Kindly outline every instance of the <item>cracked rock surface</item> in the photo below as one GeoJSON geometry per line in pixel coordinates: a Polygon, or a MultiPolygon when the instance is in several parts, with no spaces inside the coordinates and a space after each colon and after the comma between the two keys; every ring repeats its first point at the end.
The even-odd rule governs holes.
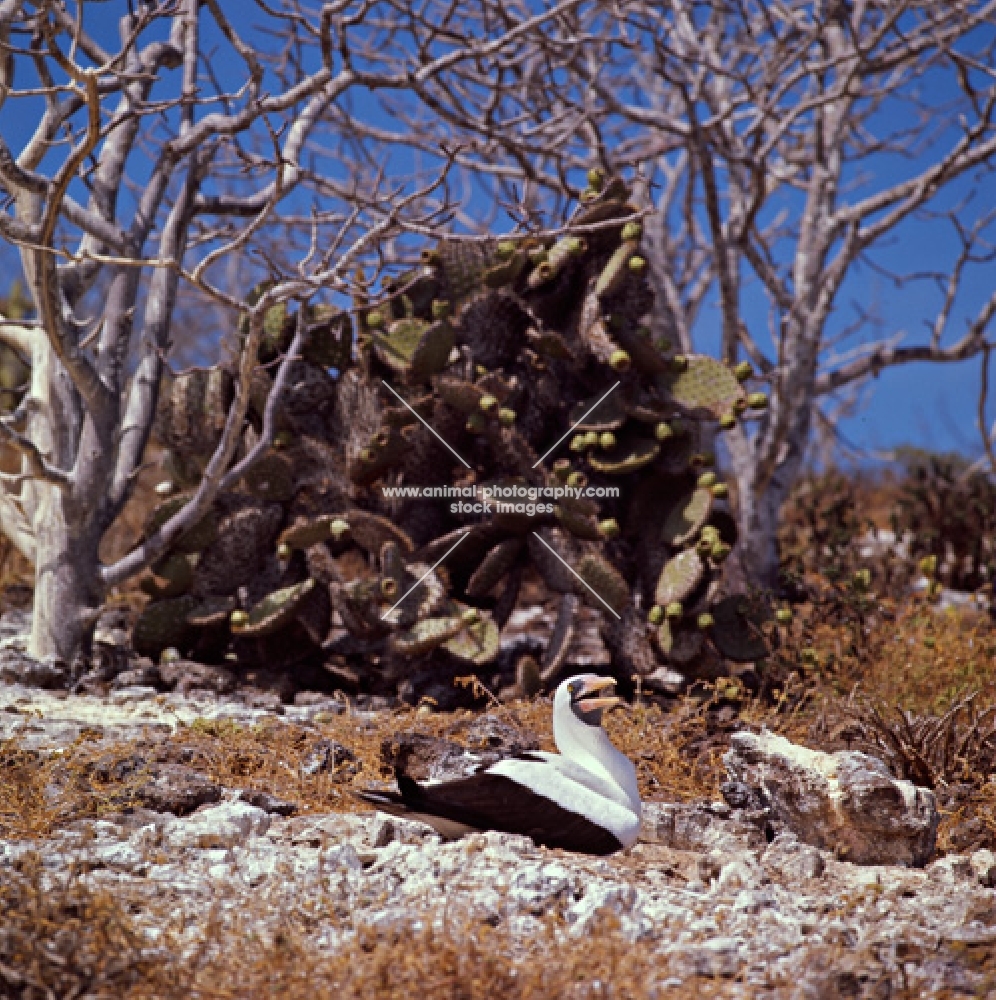
{"type": "MultiPolygon", "coordinates": [[[[322,812],[295,814],[287,802],[242,788],[214,786],[217,794],[187,809],[183,800],[150,797],[99,819],[75,820],[41,839],[0,839],[0,878],[33,862],[52,885],[72,870],[124,900],[153,948],[166,931],[194,950],[209,914],[215,929],[250,919],[263,938],[294,919],[313,956],[340,954],[370,932],[390,934],[403,925],[501,927],[507,940],[529,942],[556,917],[556,933],[564,942],[592,940],[607,923],[630,945],[654,956],[661,979],[647,983],[647,996],[695,995],[694,983],[705,977],[724,981],[731,996],[979,996],[992,986],[984,957],[996,952],[996,860],[990,851],[946,856],[917,869],[917,834],[900,850],[882,814],[852,835],[854,846],[875,838],[894,854],[888,863],[856,863],[859,845],[845,861],[826,842],[847,834],[857,799],[834,813],[815,773],[830,781],[825,760],[810,769],[806,792],[819,807],[787,794],[789,777],[801,782],[809,753],[777,737],[736,734],[730,759],[730,776],[763,802],[646,803],[642,839],[632,850],[603,860],[539,848],[526,838],[490,832],[447,844],[418,824],[368,813],[322,812]]],[[[143,739],[195,718],[307,725],[317,707],[289,705],[281,716],[231,700],[117,691],[107,700],[8,685],[0,688],[0,741],[14,738],[33,752],[51,755],[96,727],[104,739],[143,739]]],[[[500,736],[481,724],[479,744],[493,752],[500,736]]],[[[192,760],[186,779],[212,784],[192,760]]],[[[843,789],[855,781],[839,762],[835,772],[843,789]]],[[[344,748],[325,747],[323,761],[344,758],[344,748]]],[[[164,767],[156,779],[167,786],[177,775],[164,767]]],[[[865,773],[880,780],[874,765],[862,763],[865,773]]]]}
{"type": "Polygon", "coordinates": [[[734,804],[753,804],[768,810],[773,818],[796,833],[806,843],[835,852],[838,857],[860,864],[891,864],[924,866],[934,852],[939,816],[933,791],[893,777],[881,760],[864,753],[849,751],[828,753],[799,746],[776,734],[764,730],[759,734],[739,732],[730,737],[731,748],[724,757],[730,780],[724,789],[734,804]]]}

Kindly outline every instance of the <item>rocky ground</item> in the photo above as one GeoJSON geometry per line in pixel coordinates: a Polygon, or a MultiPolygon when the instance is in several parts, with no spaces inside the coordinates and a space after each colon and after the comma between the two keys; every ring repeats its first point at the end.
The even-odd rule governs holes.
{"type": "MultiPolygon", "coordinates": [[[[988,850],[936,858],[937,807],[931,792],[891,778],[885,768],[863,754],[811,752],[770,734],[736,733],[726,754],[725,801],[646,802],[642,840],[629,852],[601,860],[543,849],[520,837],[490,833],[447,844],[423,827],[365,811],[345,794],[329,794],[327,809],[233,780],[220,781],[196,748],[183,751],[176,734],[236,727],[292,734],[310,748],[287,765],[289,790],[308,773],[353,773],[358,755],[326,734],[327,723],[348,716],[358,732],[391,733],[391,712],[314,694],[288,704],[235,690],[162,691],[140,684],[123,683],[103,694],[70,693],[12,681],[0,686],[0,760],[11,796],[0,810],[0,996],[207,996],[309,995],[335,989],[342,996],[410,995],[414,985],[435,996],[662,996],[996,996],[996,857],[988,850]],[[86,750],[87,808],[52,814],[81,778],[70,764],[81,758],[86,750]],[[87,947],[107,957],[111,941],[117,957],[101,993],[87,947]],[[89,940],[101,912],[107,928],[127,920],[127,937],[89,940]],[[31,800],[30,767],[46,768],[43,789],[31,800]],[[80,919],[80,891],[90,907],[80,919]]],[[[423,774],[460,774],[488,753],[499,753],[518,738],[503,721],[485,716],[477,752],[440,741],[420,748],[423,774]]]]}
{"type": "MultiPolygon", "coordinates": [[[[989,851],[932,860],[923,868],[841,861],[836,851],[809,846],[783,824],[776,832],[756,808],[733,808],[725,802],[691,804],[647,803],[643,840],[629,853],[597,860],[541,849],[520,837],[492,833],[446,844],[417,825],[366,813],[332,812],[295,815],[292,804],[236,787],[219,787],[193,769],[160,779],[159,801],[71,822],[43,836],[0,841],[0,871],[34,871],[41,887],[63,885],[70,872],[127,903],[149,950],[169,938],[171,948],[201,954],[208,929],[223,942],[228,934],[242,934],[250,914],[255,936],[266,941],[290,921],[306,938],[312,961],[349,950],[372,932],[396,933],[399,928],[501,928],[504,949],[552,933],[554,946],[594,940],[603,932],[654,958],[655,979],[644,981],[645,992],[607,995],[677,995],[704,980],[717,980],[734,995],[857,996],[979,996],[994,988],[992,956],[996,948],[996,859],[989,851]]],[[[123,688],[107,698],[56,693],[12,684],[0,689],[0,737],[8,747],[54,755],[83,738],[95,743],[148,742],[198,719],[313,727],[324,712],[351,711],[338,703],[285,706],[279,716],[232,698],[161,695],[144,688],[123,688]]],[[[0,969],[15,996],[19,979],[32,973],[8,967],[0,969]]],[[[743,753],[731,772],[745,779],[743,753]]]]}

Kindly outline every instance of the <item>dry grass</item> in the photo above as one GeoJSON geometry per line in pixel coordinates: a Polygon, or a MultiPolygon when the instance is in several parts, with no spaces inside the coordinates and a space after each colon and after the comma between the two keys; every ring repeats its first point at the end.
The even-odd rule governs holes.
{"type": "Polygon", "coordinates": [[[51,761],[34,752],[22,748],[15,739],[0,741],[0,836],[21,839],[45,836],[52,831],[55,820],[55,813],[50,807],[45,795],[50,773],[51,761]]]}
{"type": "MultiPolygon", "coordinates": [[[[0,995],[32,1000],[43,997],[85,997],[137,1000],[228,1000],[273,997],[290,1000],[336,997],[345,1000],[406,1000],[413,996],[444,1000],[553,1000],[756,997],[784,1000],[798,995],[798,982],[754,966],[749,984],[739,976],[722,978],[699,974],[657,942],[629,942],[611,917],[576,938],[555,913],[536,920],[527,934],[514,934],[505,921],[494,927],[453,909],[441,913],[413,912],[408,923],[387,928],[352,927],[341,946],[322,951],[314,946],[315,927],[344,931],[343,918],[331,900],[278,908],[263,895],[225,915],[217,908],[202,914],[195,935],[164,907],[160,913],[99,889],[78,870],[53,881],[31,857],[0,886],[0,995]],[[154,939],[148,930],[150,916],[158,927],[154,939]]],[[[904,998],[945,995],[919,988],[927,968],[954,964],[979,976],[977,996],[996,986],[996,970],[990,950],[948,943],[923,954],[913,943],[903,947],[907,965],[900,975],[885,969],[875,943],[834,942],[831,934],[827,942],[807,948],[798,959],[826,985],[820,996],[884,996],[904,998]]],[[[870,901],[862,894],[842,899],[832,915],[840,917],[870,901]]]]}
{"type": "MultiPolygon", "coordinates": [[[[769,697],[749,697],[735,680],[720,681],[703,695],[685,697],[667,707],[638,700],[631,709],[612,713],[605,723],[614,742],[637,763],[643,797],[671,801],[715,800],[725,774],[721,759],[731,731],[764,726],[805,744],[829,750],[850,747],[884,755],[871,732],[859,733],[853,725],[863,706],[874,706],[885,719],[902,709],[929,725],[963,699],[973,695],[980,710],[996,702],[995,638],[987,621],[917,605],[897,614],[869,613],[860,650],[850,625],[800,620],[782,632],[777,657],[764,669],[780,676],[769,697]]],[[[156,766],[183,765],[221,785],[263,791],[295,805],[300,812],[365,811],[350,792],[392,778],[383,745],[401,733],[417,733],[465,744],[476,712],[437,713],[425,707],[372,714],[351,711],[321,715],[314,725],[302,726],[274,717],[254,726],[205,719],[135,743],[109,744],[86,732],[58,757],[29,753],[13,743],[0,744],[0,836],[39,837],[73,819],[106,815],[136,804],[138,791],[156,766]],[[309,775],[301,765],[322,740],[341,744],[353,755],[333,769],[309,775]]],[[[988,770],[967,764],[940,774],[939,784],[958,784],[963,798],[979,797],[970,814],[983,816],[980,844],[996,845],[996,821],[991,799],[996,787],[987,781],[988,770]]],[[[502,722],[536,736],[544,748],[553,749],[548,698],[497,705],[491,709],[502,722]]],[[[948,846],[948,827],[963,820],[961,799],[942,822],[941,843],[948,846]]],[[[899,761],[893,763],[898,776],[906,776],[899,761]]]]}
{"type": "MultiPolygon", "coordinates": [[[[51,886],[29,861],[0,890],[0,995],[27,997],[82,995],[143,998],[248,998],[280,995],[285,1000],[312,1000],[315,996],[366,997],[519,998],[793,996],[794,983],[771,981],[761,985],[689,975],[651,943],[630,943],[610,922],[582,940],[570,939],[556,914],[547,915],[528,938],[451,913],[441,925],[427,916],[392,931],[361,929],[353,943],[332,954],[316,951],[309,937],[316,925],[341,923],[332,902],[305,913],[275,912],[262,896],[257,907],[226,918],[206,915],[197,949],[162,915],[163,936],[152,943],[127,902],[92,888],[82,873],[51,886]]],[[[991,703],[996,688],[988,623],[916,607],[894,617],[870,615],[867,642],[875,658],[863,659],[850,628],[813,621],[784,630],[777,668],[784,674],[774,700],[750,699],[736,683],[722,682],[707,696],[685,698],[667,708],[642,702],[608,717],[611,738],[638,763],[642,792],[647,799],[690,800],[716,798],[729,731],[760,724],[811,745],[835,749],[834,725],[851,717],[858,695],[919,713],[942,712],[974,690],[980,705],[991,703]]],[[[56,758],[34,754],[9,741],[0,748],[0,836],[41,837],[73,818],[105,815],[127,806],[152,765],[183,764],[221,784],[267,791],[307,812],[364,810],[349,790],[389,778],[381,745],[399,733],[416,732],[464,743],[477,712],[438,713],[421,709],[368,715],[351,711],[323,716],[311,727],[273,718],[254,726],[205,719],[135,743],[105,743],[88,732],[56,758]],[[300,766],[321,739],[339,742],[355,755],[332,771],[308,777],[300,766]]],[[[871,950],[844,948],[814,955],[844,995],[860,995],[886,974],[871,950]]],[[[996,842],[990,823],[996,811],[996,786],[980,776],[972,795],[943,810],[941,849],[958,848],[951,832],[982,815],[981,839],[996,842]]],[[[501,721],[534,734],[551,748],[549,699],[491,707],[501,721]]],[[[917,996],[893,981],[891,996],[917,996]]]]}
{"type": "Polygon", "coordinates": [[[807,610],[784,632],[777,657],[781,671],[796,670],[790,685],[805,692],[794,722],[805,727],[800,742],[825,750],[856,749],[884,758],[898,778],[911,776],[916,754],[925,755],[917,781],[934,786],[941,815],[937,846],[938,854],[996,847],[996,782],[991,780],[991,742],[985,710],[996,703],[996,638],[990,618],[978,613],[936,609],[920,599],[898,607],[893,603],[845,592],[838,602],[807,610]],[[892,754],[882,747],[890,742],[881,727],[867,725],[874,712],[893,733],[892,754]],[[953,710],[970,699],[979,719],[953,710]],[[976,720],[982,728],[972,736],[976,720]]]}
{"type": "MultiPolygon", "coordinates": [[[[353,944],[333,955],[316,952],[308,938],[315,921],[339,921],[333,906],[308,914],[274,914],[266,902],[230,918],[204,917],[202,946],[193,952],[163,912],[164,936],[153,945],[127,900],[100,891],[80,872],[53,883],[28,859],[0,885],[0,997],[73,996],[156,998],[368,998],[588,998],[667,997],[794,996],[796,984],[772,981],[761,987],[682,974],[652,944],[630,943],[610,922],[581,941],[567,937],[555,913],[543,919],[530,939],[513,938],[507,927],[473,923],[454,915],[440,926],[429,919],[389,931],[362,930],[353,944]],[[676,974],[681,985],[665,985],[676,974]]],[[[764,697],[750,697],[741,684],[728,680],[664,707],[643,701],[606,719],[612,740],[636,762],[644,798],[685,801],[717,798],[724,773],[721,758],[732,730],[762,725],[812,747],[877,750],[875,733],[854,730],[855,716],[872,705],[886,725],[899,724],[900,710],[919,720],[928,734],[960,701],[973,696],[980,711],[996,703],[996,637],[989,618],[937,610],[920,601],[898,604],[855,591],[845,574],[832,583],[806,578],[817,598],[796,608],[795,623],[777,629],[778,649],[760,669],[764,697]]],[[[109,743],[86,733],[57,757],[30,752],[14,741],[0,742],[0,838],[42,838],[75,819],[111,815],[136,803],[141,785],[157,765],[183,765],[222,785],[264,791],[308,812],[366,811],[350,791],[390,779],[381,746],[399,733],[419,733],[464,743],[478,712],[435,713],[423,707],[370,716],[348,710],[305,727],[275,718],[255,726],[204,720],[133,743],[109,743]],[[320,739],[340,743],[354,755],[333,770],[308,776],[301,766],[320,739]]],[[[967,759],[962,765],[935,769],[942,814],[939,852],[996,846],[996,783],[967,759]]],[[[870,949],[814,949],[810,963],[826,964],[827,996],[871,995],[880,963],[870,949]]],[[[492,707],[503,722],[535,734],[545,748],[552,748],[549,698],[492,707]]],[[[0,540],[0,589],[8,603],[21,602],[31,568],[0,540]]],[[[136,535],[151,497],[145,482],[120,536],[109,543],[116,553],[136,535]]],[[[872,518],[881,526],[888,499],[885,486],[872,518]]],[[[893,982],[890,996],[917,996],[918,990],[893,982]]],[[[996,974],[989,955],[981,961],[996,991],[996,974]]],[[[892,765],[903,776],[902,753],[892,765]]]]}
{"type": "MultiPolygon", "coordinates": [[[[595,998],[692,997],[742,996],[735,982],[689,975],[662,987],[674,972],[667,958],[649,946],[630,943],[609,920],[592,937],[571,940],[555,918],[542,919],[528,938],[513,937],[506,928],[455,918],[437,926],[427,917],[388,931],[361,930],[349,948],[333,956],[316,954],[291,923],[270,939],[253,939],[253,947],[237,963],[220,947],[190,977],[187,996],[207,1000],[235,997],[280,996],[292,1000],[309,1000],[317,995],[356,1000],[422,997],[444,1000],[538,1000],[595,998]]],[[[235,939],[241,935],[237,924],[227,930],[235,939]]]]}
{"type": "MultiPolygon", "coordinates": [[[[350,791],[392,779],[383,749],[398,733],[416,733],[467,745],[467,729],[480,716],[468,711],[446,714],[407,709],[370,716],[350,710],[307,727],[273,717],[251,727],[227,720],[196,720],[168,735],[152,735],[136,742],[105,742],[89,731],[57,755],[45,755],[24,749],[14,740],[0,744],[0,837],[41,838],[70,821],[111,815],[139,803],[140,790],[156,767],[175,764],[192,769],[220,785],[266,792],[297,807],[299,812],[368,811],[350,791]],[[309,775],[302,766],[320,741],[331,741],[347,748],[353,756],[332,769],[309,775]]],[[[732,718],[717,728],[713,704],[686,699],[669,713],[657,705],[642,705],[612,714],[606,723],[613,740],[637,762],[644,797],[683,801],[717,797],[726,730],[732,728],[732,718]]],[[[497,707],[499,720],[538,738],[544,748],[553,749],[549,698],[497,707]]]]}
{"type": "Polygon", "coordinates": [[[459,917],[412,913],[410,924],[385,930],[360,927],[345,946],[330,953],[316,950],[310,933],[317,922],[333,927],[342,922],[331,906],[277,913],[263,900],[253,910],[222,919],[217,911],[205,914],[195,942],[164,912],[154,944],[131,903],[92,886],[79,871],[52,882],[35,859],[27,859],[0,888],[0,995],[23,998],[80,996],[145,1000],[220,1000],[278,996],[285,1000],[311,1000],[315,997],[404,999],[416,995],[434,1000],[549,1000],[553,998],[724,997],[745,995],[737,981],[686,974],[667,983],[677,970],[652,945],[629,942],[610,918],[591,936],[571,939],[556,916],[536,920],[532,934],[515,936],[506,928],[459,917]]]}
{"type": "Polygon", "coordinates": [[[77,871],[53,878],[45,874],[38,857],[23,857],[16,871],[6,874],[0,885],[0,996],[32,1000],[39,998],[154,996],[171,996],[170,953],[151,948],[146,935],[137,927],[124,902],[117,895],[93,890],[77,871]]]}

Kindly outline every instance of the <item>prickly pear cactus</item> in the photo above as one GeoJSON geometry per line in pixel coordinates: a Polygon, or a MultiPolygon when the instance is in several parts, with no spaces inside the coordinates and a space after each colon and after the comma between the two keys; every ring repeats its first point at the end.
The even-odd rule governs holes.
{"type": "MultiPolygon", "coordinates": [[[[678,355],[655,344],[644,321],[653,307],[639,221],[625,184],[593,174],[577,211],[559,236],[443,240],[423,253],[421,266],[384,282],[381,296],[365,289],[349,316],[315,306],[302,315],[286,303],[269,313],[243,448],[256,441],[277,362],[302,321],[309,332],[304,358],[294,361],[273,449],[151,573],[146,588],[153,597],[137,631],[152,656],[167,644],[210,649],[249,665],[277,655],[281,664],[309,659],[360,686],[434,697],[457,675],[483,671],[499,686],[516,683],[516,654],[505,655],[501,640],[525,579],[538,580],[559,604],[553,637],[531,671],[529,688],[552,684],[565,666],[590,662],[590,615],[600,622],[601,639],[619,674],[651,674],[664,664],[685,666],[712,641],[721,654],[753,652],[759,647],[718,602],[723,564],[735,540],[735,526],[700,430],[706,422],[729,428],[762,401],[745,393],[742,373],[708,357],[678,355]],[[383,487],[421,488],[421,497],[383,487]]],[[[188,487],[218,440],[232,381],[218,369],[180,373],[163,394],[157,431],[170,453],[169,476],[176,489],[188,487]]]]}

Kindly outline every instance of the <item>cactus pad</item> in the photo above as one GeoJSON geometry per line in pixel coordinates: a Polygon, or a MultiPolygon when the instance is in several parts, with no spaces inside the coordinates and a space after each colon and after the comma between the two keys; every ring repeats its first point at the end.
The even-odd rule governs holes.
{"type": "Polygon", "coordinates": [[[456,341],[470,348],[475,362],[489,369],[507,364],[515,359],[525,344],[530,317],[516,298],[504,292],[490,291],[471,298],[461,309],[456,320],[456,341]]]}
{"type": "Polygon", "coordinates": [[[497,276],[503,276],[503,270],[508,268],[509,261],[515,259],[514,250],[511,256],[500,248],[498,240],[449,240],[441,242],[432,253],[430,262],[437,265],[444,284],[445,298],[452,302],[459,302],[479,288],[493,269],[497,269],[497,276]]]}
{"type": "Polygon", "coordinates": [[[577,432],[585,432],[590,430],[598,432],[618,430],[626,422],[627,414],[623,400],[618,389],[606,396],[609,386],[605,390],[573,406],[570,413],[569,422],[577,432]]]}
{"type": "Polygon", "coordinates": [[[528,331],[528,341],[531,348],[539,355],[556,360],[575,361],[576,357],[566,339],[555,331],[545,329],[541,331],[533,330],[528,331]]]}
{"type": "Polygon", "coordinates": [[[492,590],[517,561],[523,548],[522,539],[512,538],[501,542],[487,554],[468,581],[466,592],[469,597],[482,597],[492,590]]]}
{"type": "Polygon", "coordinates": [[[414,546],[407,534],[383,516],[359,509],[339,514],[328,514],[306,520],[285,530],[279,538],[279,543],[288,545],[293,548],[307,548],[321,541],[339,541],[348,538],[371,553],[379,553],[385,542],[394,541],[406,555],[414,552],[414,546]]]}
{"type": "Polygon", "coordinates": [[[297,549],[306,549],[321,542],[331,541],[336,542],[343,541],[349,538],[350,525],[344,514],[335,514],[303,519],[294,525],[284,530],[279,537],[278,544],[297,549]]]}
{"type": "Polygon", "coordinates": [[[668,438],[661,446],[661,468],[663,472],[678,475],[688,472],[692,456],[695,451],[695,442],[693,436],[687,433],[679,433],[668,438]]]}
{"type": "Polygon", "coordinates": [[[444,643],[444,648],[457,659],[475,666],[483,666],[494,661],[500,649],[500,633],[496,624],[486,612],[480,612],[479,620],[466,624],[458,634],[444,643]]]}
{"type": "Polygon", "coordinates": [[[143,578],[140,584],[142,590],[155,598],[176,598],[189,591],[193,581],[193,567],[189,556],[180,552],[173,552],[165,556],[152,566],[149,575],[143,578]]]}
{"type": "Polygon", "coordinates": [[[330,306],[319,305],[311,312],[307,325],[304,345],[302,353],[305,360],[315,365],[326,369],[331,368],[342,370],[350,365],[352,357],[352,326],[348,313],[342,312],[330,306]]]}
{"type": "Polygon", "coordinates": [[[667,513],[661,533],[662,539],[671,546],[680,547],[692,539],[706,523],[711,513],[713,502],[712,492],[705,488],[696,488],[680,496],[667,513]]]}
{"type": "Polygon", "coordinates": [[[657,635],[658,645],[661,651],[670,662],[682,665],[689,663],[701,653],[704,645],[703,637],[701,632],[684,628],[665,619],[658,630],[657,635]]]}
{"type": "Polygon", "coordinates": [[[554,628],[545,648],[542,663],[542,680],[547,683],[556,678],[565,662],[575,631],[580,601],[577,595],[566,593],[561,596],[554,628]]]}
{"type": "Polygon", "coordinates": [[[662,569],[655,592],[655,603],[661,606],[666,606],[676,602],[681,602],[694,592],[702,580],[705,572],[705,565],[695,550],[686,550],[668,561],[662,569]]]}
{"type": "Polygon", "coordinates": [[[572,558],[576,550],[562,530],[558,529],[542,529],[527,536],[527,545],[531,561],[547,586],[553,591],[560,594],[575,593],[581,585],[568,567],[572,564],[572,558]]]}
{"type": "Polygon", "coordinates": [[[609,475],[626,475],[644,468],[654,462],[660,453],[660,446],[655,440],[625,432],[613,447],[605,451],[591,451],[588,456],[589,463],[594,470],[609,475]]]}
{"type": "Polygon", "coordinates": [[[576,508],[572,505],[562,503],[555,506],[556,516],[559,524],[574,536],[581,539],[592,541],[599,541],[604,537],[597,517],[576,508]]]}
{"type": "Polygon", "coordinates": [[[205,458],[213,451],[221,435],[234,395],[234,381],[230,373],[221,368],[192,368],[165,381],[157,409],[156,432],[161,441],[170,448],[190,456],[205,458]]]}
{"type": "Polygon", "coordinates": [[[386,426],[379,429],[368,441],[365,447],[361,449],[352,458],[349,464],[349,478],[358,485],[368,486],[386,474],[393,468],[401,465],[410,450],[410,445],[403,432],[392,426],[386,426]]]}
{"type": "Polygon", "coordinates": [[[605,643],[611,652],[612,660],[615,669],[622,672],[621,676],[646,676],[652,673],[659,665],[649,638],[645,620],[646,612],[637,608],[631,603],[623,610],[621,620],[608,615],[603,617],[602,635],[605,643]]]}
{"type": "Polygon", "coordinates": [[[391,646],[394,651],[404,656],[413,656],[422,655],[442,645],[459,634],[464,629],[466,624],[459,614],[436,618],[427,618],[416,622],[408,628],[397,632],[391,637],[391,646]]]}
{"type": "Polygon", "coordinates": [[[487,394],[485,390],[472,382],[448,377],[441,377],[434,382],[440,398],[448,405],[467,416],[481,412],[480,402],[487,394]]]}
{"type": "Polygon", "coordinates": [[[389,541],[395,542],[404,554],[410,555],[414,550],[414,544],[407,534],[399,528],[389,519],[381,515],[362,510],[354,510],[341,517],[348,523],[351,534],[356,544],[372,553],[379,553],[383,545],[389,541]]]}
{"type": "Polygon", "coordinates": [[[430,573],[427,564],[415,562],[409,565],[402,580],[396,597],[386,597],[381,590],[381,600],[388,605],[394,605],[381,616],[388,621],[408,627],[420,619],[441,617],[451,613],[451,602],[448,597],[447,576],[438,569],[430,573]]]}
{"type": "MultiPolygon", "coordinates": [[[[642,336],[625,323],[617,323],[612,329],[612,337],[619,346],[631,359],[634,367],[644,375],[653,377],[662,375],[668,371],[668,362],[650,340],[642,336]]],[[[635,302],[625,307],[636,313],[640,313],[640,305],[635,302]]]]}
{"type": "Polygon", "coordinates": [[[152,602],[145,607],[135,624],[132,635],[132,644],[139,655],[157,659],[164,648],[175,647],[185,654],[189,649],[194,633],[186,618],[198,601],[192,595],[184,595],[176,598],[152,602]]]}
{"type": "Polygon", "coordinates": [[[194,592],[200,595],[213,594],[230,594],[256,578],[266,555],[272,551],[283,513],[282,508],[276,505],[245,507],[232,512],[219,522],[217,538],[201,556],[194,573],[194,592]]]}
{"type": "Polygon", "coordinates": [[[580,560],[575,568],[577,573],[592,590],[585,588],[581,592],[585,598],[596,606],[603,606],[602,601],[620,615],[630,600],[629,587],[621,573],[605,558],[595,553],[588,553],[580,560]],[[596,599],[591,591],[598,595],[596,599]]]}
{"type": "MultiPolygon", "coordinates": [[[[573,222],[584,228],[558,238],[444,239],[423,254],[423,266],[384,281],[382,295],[360,274],[351,313],[358,320],[355,360],[352,321],[331,305],[276,304],[263,318],[262,363],[254,373],[239,455],[256,446],[279,364],[287,360],[273,448],[233,492],[217,497],[211,516],[171,547],[148,584],[161,598],[147,608],[138,638],[154,651],[169,630],[168,643],[218,657],[234,652],[241,663],[284,668],[325,648],[333,606],[338,626],[329,667],[359,690],[387,693],[411,671],[416,690],[434,671],[491,664],[506,675],[517,657],[500,657],[500,639],[527,573],[534,570],[561,606],[542,666],[531,668],[529,688],[567,664],[601,665],[609,648],[616,673],[654,676],[662,659],[653,635],[666,616],[669,658],[678,662],[724,622],[710,617],[721,564],[731,550],[718,485],[695,487],[704,465],[698,417],[739,414],[750,401],[731,372],[709,358],[664,356],[645,324],[654,304],[640,225],[624,182],[594,172],[573,222]],[[370,489],[378,480],[424,488],[453,484],[453,458],[433,431],[471,462],[458,484],[544,486],[619,483],[618,502],[565,497],[543,513],[461,509],[443,496],[409,496],[370,489]],[[537,459],[577,420],[558,462],[540,470],[537,459]],[[192,606],[174,604],[180,591],[193,566],[192,606]],[[302,357],[286,359],[290,337],[303,326],[302,357]],[[384,373],[410,403],[416,414],[380,384],[384,373]],[[649,627],[646,614],[655,589],[663,602],[649,627]],[[456,597],[492,608],[491,613],[465,608],[456,597]]],[[[232,377],[219,366],[169,377],[156,420],[175,490],[198,480],[230,408],[232,377]]],[[[187,499],[180,495],[156,512],[160,524],[187,499]]]]}
{"type": "Polygon", "coordinates": [[[227,627],[230,614],[236,607],[237,602],[234,596],[209,596],[198,600],[191,608],[186,616],[186,623],[196,629],[207,629],[222,626],[227,627]]]}
{"type": "Polygon", "coordinates": [[[687,357],[687,366],[681,372],[671,372],[661,377],[661,384],[675,402],[690,414],[719,418],[723,413],[728,412],[736,401],[744,398],[744,390],[734,374],[725,364],[707,356],[693,355],[687,357]]]}
{"type": "Polygon", "coordinates": [[[454,343],[454,332],[448,321],[444,320],[431,323],[413,318],[406,318],[392,322],[385,334],[377,332],[373,336],[373,346],[380,360],[411,382],[420,382],[439,372],[445,367],[454,343]]]}
{"type": "Polygon", "coordinates": [[[249,612],[248,619],[244,624],[232,624],[232,634],[249,637],[261,637],[274,634],[291,623],[295,619],[298,609],[315,585],[313,580],[307,579],[302,582],[273,592],[255,605],[249,612]]]}
{"type": "MultiPolygon", "coordinates": [[[[400,588],[406,569],[400,548],[396,542],[392,540],[384,543],[381,548],[379,559],[382,579],[389,578],[394,580],[400,588]]],[[[399,590],[398,597],[402,596],[399,590]]]]}
{"type": "Polygon", "coordinates": [[[629,263],[639,249],[639,243],[635,241],[624,241],[617,247],[600,273],[595,284],[595,293],[599,298],[604,299],[620,291],[624,283],[631,278],[631,272],[629,268],[629,263]]]}
{"type": "Polygon", "coordinates": [[[610,334],[603,314],[601,301],[592,284],[583,301],[578,329],[580,339],[584,347],[599,361],[607,365],[620,348],[610,334]]]}
{"type": "Polygon", "coordinates": [[[752,607],[752,602],[742,595],[726,597],[717,603],[712,610],[715,622],[710,631],[710,636],[718,651],[726,658],[740,662],[753,662],[768,655],[768,647],[761,629],[765,616],[758,607],[752,607]]]}
{"type": "Polygon", "coordinates": [[[266,502],[282,503],[290,499],[294,491],[293,467],[291,461],[284,456],[276,453],[271,453],[262,457],[242,479],[249,494],[266,502]]]}

